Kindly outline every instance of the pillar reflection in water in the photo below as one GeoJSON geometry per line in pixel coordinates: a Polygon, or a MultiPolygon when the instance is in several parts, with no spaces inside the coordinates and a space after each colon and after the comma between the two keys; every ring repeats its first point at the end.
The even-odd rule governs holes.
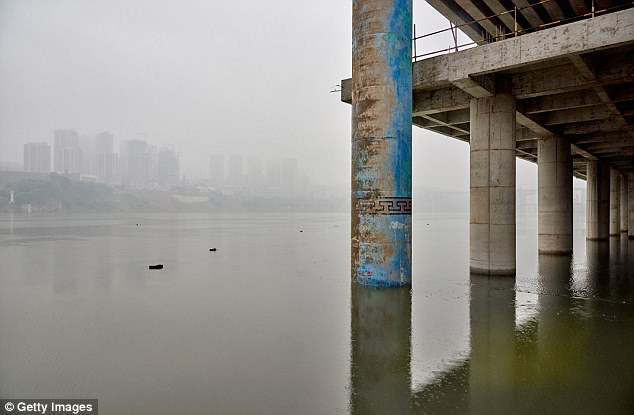
{"type": "Polygon", "coordinates": [[[515,406],[514,362],[515,348],[515,279],[506,277],[488,277],[471,274],[470,318],[471,340],[471,357],[469,371],[469,413],[512,413],[515,406]]]}
{"type": "Polygon", "coordinates": [[[634,270],[623,270],[634,263],[634,241],[627,242],[626,266],[622,261],[621,250],[610,250],[609,241],[587,243],[587,264],[577,261],[588,272],[573,269],[573,257],[564,255],[539,255],[539,289],[531,318],[516,326],[517,298],[514,278],[470,275],[470,332],[471,350],[468,358],[437,373],[432,381],[411,391],[410,369],[411,295],[407,289],[378,289],[354,284],[352,288],[351,388],[350,405],[352,414],[426,414],[430,413],[479,414],[590,413],[634,413],[634,367],[630,356],[634,347],[634,296],[634,270]],[[610,277],[615,272],[619,280],[610,277]]]}
{"type": "Polygon", "coordinates": [[[610,277],[610,253],[615,256],[615,252],[610,250],[610,245],[608,241],[595,241],[587,240],[586,245],[587,282],[588,294],[595,296],[609,297],[610,277]]]}
{"type": "Polygon", "coordinates": [[[378,288],[352,283],[351,317],[351,387],[350,406],[352,414],[399,414],[408,412],[411,380],[410,363],[411,337],[411,291],[408,287],[378,288]]]}

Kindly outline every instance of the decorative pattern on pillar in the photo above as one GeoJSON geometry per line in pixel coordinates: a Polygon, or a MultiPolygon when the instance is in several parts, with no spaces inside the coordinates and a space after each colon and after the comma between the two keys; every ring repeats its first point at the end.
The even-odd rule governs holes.
{"type": "Polygon", "coordinates": [[[620,179],[620,232],[625,233],[629,232],[628,231],[628,176],[627,174],[621,174],[620,179]]]}
{"type": "Polygon", "coordinates": [[[351,254],[352,280],[362,284],[388,286],[411,285],[411,144],[412,122],[412,65],[411,60],[412,0],[353,0],[352,91],[352,201],[351,224],[352,247],[351,254]]]}
{"type": "Polygon", "coordinates": [[[618,236],[620,233],[620,175],[617,169],[610,168],[610,211],[609,236],[618,236]]]}
{"type": "Polygon", "coordinates": [[[587,160],[587,190],[586,194],[587,198],[586,205],[586,238],[590,240],[607,240],[609,236],[609,206],[610,174],[608,165],[604,162],[593,160],[587,160]]]}
{"type": "Polygon", "coordinates": [[[570,149],[570,143],[567,138],[555,137],[549,137],[539,140],[538,145],[538,250],[540,254],[571,254],[573,246],[573,188],[572,161],[570,149]]]}
{"type": "Polygon", "coordinates": [[[471,99],[470,107],[470,124],[471,128],[470,149],[470,268],[472,273],[495,275],[511,275],[515,273],[516,263],[516,206],[515,110],[516,106],[514,97],[507,94],[499,94],[493,97],[471,99]]]}

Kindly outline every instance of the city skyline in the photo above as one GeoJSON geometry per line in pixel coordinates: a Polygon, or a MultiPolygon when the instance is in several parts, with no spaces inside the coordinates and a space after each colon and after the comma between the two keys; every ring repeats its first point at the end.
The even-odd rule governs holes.
{"type": "MultiPolygon", "coordinates": [[[[67,175],[78,175],[85,179],[108,184],[117,184],[131,186],[145,186],[152,184],[175,186],[181,183],[187,176],[181,170],[179,160],[181,154],[170,148],[155,145],[144,139],[117,139],[115,134],[107,130],[91,135],[83,134],[72,128],[61,128],[53,131],[52,145],[46,140],[28,142],[23,145],[23,160],[21,169],[14,165],[13,170],[38,173],[55,173],[67,175]]],[[[297,157],[262,157],[249,154],[209,154],[209,170],[205,176],[188,178],[197,181],[205,181],[211,186],[220,190],[245,188],[254,194],[270,191],[294,194],[306,189],[313,182],[306,171],[300,168],[300,162],[297,157]]]]}

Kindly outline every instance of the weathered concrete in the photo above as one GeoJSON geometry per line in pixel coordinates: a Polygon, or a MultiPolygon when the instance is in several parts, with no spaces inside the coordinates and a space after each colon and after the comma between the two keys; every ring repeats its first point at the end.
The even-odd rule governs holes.
{"type": "Polygon", "coordinates": [[[610,171],[610,215],[609,236],[618,236],[620,233],[620,174],[618,170],[611,168],[610,171]]]}
{"type": "Polygon", "coordinates": [[[515,146],[515,100],[510,94],[500,94],[493,97],[472,99],[470,107],[471,117],[470,163],[470,271],[477,274],[502,275],[514,274],[516,267],[515,177],[516,173],[515,146]]]}
{"type": "MultiPolygon", "coordinates": [[[[491,72],[512,69],[520,66],[539,63],[557,57],[575,54],[588,53],[608,47],[630,44],[634,41],[634,8],[602,15],[594,18],[571,23],[473,48],[420,61],[414,65],[414,86],[423,85],[430,87],[441,86],[478,75],[483,75],[491,72]]],[[[541,77],[552,86],[556,85],[548,77],[541,77]]]]}
{"type": "Polygon", "coordinates": [[[620,233],[627,233],[629,225],[628,200],[628,174],[622,174],[620,178],[620,233]]]}
{"type": "Polygon", "coordinates": [[[587,161],[586,224],[586,238],[590,240],[606,240],[609,236],[609,191],[610,187],[609,183],[610,179],[609,166],[603,162],[594,160],[587,161]]]}
{"type": "Polygon", "coordinates": [[[538,144],[538,250],[540,254],[568,254],[572,252],[573,244],[573,212],[572,181],[572,162],[569,139],[552,136],[540,140],[538,144]]]}
{"type": "Polygon", "coordinates": [[[353,281],[363,284],[392,286],[411,284],[411,147],[412,115],[412,65],[411,60],[412,0],[353,0],[352,101],[352,242],[351,272],[353,281]]]}
{"type": "Polygon", "coordinates": [[[634,173],[629,173],[628,178],[628,209],[627,207],[628,215],[628,236],[630,239],[634,239],[634,173]]]}

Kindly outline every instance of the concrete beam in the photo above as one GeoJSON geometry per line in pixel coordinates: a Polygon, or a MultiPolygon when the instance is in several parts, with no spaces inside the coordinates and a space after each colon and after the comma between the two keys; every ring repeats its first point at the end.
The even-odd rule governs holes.
{"type": "Polygon", "coordinates": [[[482,20],[478,23],[491,34],[495,34],[498,30],[494,22],[490,19],[486,19],[488,16],[480,9],[476,3],[469,0],[454,0],[454,2],[464,10],[475,20],[482,20]]]}
{"type": "Polygon", "coordinates": [[[538,147],[538,140],[532,140],[530,141],[525,141],[517,142],[516,145],[516,150],[520,150],[526,152],[529,150],[537,149],[538,147]]]}
{"type": "MultiPolygon", "coordinates": [[[[582,75],[590,82],[594,82],[598,81],[596,66],[596,62],[594,62],[588,58],[578,55],[571,55],[569,58],[577,68],[582,75]]],[[[617,117],[620,117],[624,123],[627,123],[625,119],[602,85],[596,85],[592,87],[599,98],[607,108],[610,113],[617,117]]]]}
{"type": "Polygon", "coordinates": [[[448,111],[443,113],[435,114],[431,114],[425,115],[428,119],[437,121],[441,125],[449,125],[454,126],[460,124],[469,123],[470,119],[470,113],[469,109],[463,109],[459,110],[453,111],[448,111]]]}
{"type": "Polygon", "coordinates": [[[468,110],[471,97],[469,94],[458,88],[454,87],[444,89],[423,91],[415,91],[413,101],[413,115],[418,116],[462,109],[468,110]]]}
{"type": "Polygon", "coordinates": [[[415,89],[422,89],[448,82],[466,79],[474,75],[482,75],[511,69],[526,65],[534,64],[574,54],[587,53],[610,47],[634,43],[634,8],[633,8],[559,26],[469,49],[416,62],[413,67],[413,84],[415,89]]]}
{"type": "MultiPolygon", "coordinates": [[[[429,5],[430,5],[444,16],[448,18],[453,22],[459,24],[464,24],[473,20],[470,15],[468,15],[453,2],[447,2],[443,0],[426,0],[429,5]]],[[[482,42],[484,38],[480,25],[477,23],[467,25],[463,26],[459,29],[466,34],[470,39],[476,42],[482,42]]]]}
{"type": "Polygon", "coordinates": [[[596,80],[587,80],[583,75],[579,73],[573,65],[562,65],[531,72],[526,72],[513,75],[512,79],[513,87],[513,95],[520,99],[524,99],[546,95],[559,94],[607,85],[621,83],[634,82],[634,61],[627,55],[618,60],[612,60],[610,66],[601,69],[597,74],[596,80]]]}
{"type": "Polygon", "coordinates": [[[550,125],[566,124],[573,123],[600,120],[609,118],[614,115],[613,111],[609,110],[605,105],[601,104],[601,105],[592,107],[580,108],[550,112],[542,115],[542,123],[547,126],[550,125]]]}
{"type": "Polygon", "coordinates": [[[495,79],[493,75],[485,76],[470,76],[466,78],[452,81],[452,84],[465,92],[471,96],[477,98],[491,97],[491,96],[495,95],[495,79]]]}
{"type": "MultiPolygon", "coordinates": [[[[513,13],[507,13],[508,10],[506,8],[499,0],[484,0],[484,2],[494,14],[498,15],[499,20],[504,24],[510,33],[513,33],[515,29],[515,23],[513,13]]],[[[526,28],[519,22],[517,22],[517,26],[518,30],[522,31],[526,28]]]]}
{"type": "Polygon", "coordinates": [[[426,129],[440,127],[445,127],[451,130],[453,130],[456,132],[452,132],[452,135],[458,133],[468,135],[470,130],[463,128],[442,121],[429,115],[425,115],[418,118],[417,125],[421,127],[426,129]]]}
{"type": "Polygon", "coordinates": [[[548,1],[542,4],[542,5],[546,10],[550,17],[551,17],[552,21],[556,21],[565,19],[566,16],[556,1],[548,1]]]}
{"type": "Polygon", "coordinates": [[[574,155],[579,155],[583,157],[587,160],[598,160],[598,158],[594,155],[583,149],[577,146],[578,145],[571,144],[571,153],[574,155]]]}
{"type": "Polygon", "coordinates": [[[628,131],[623,130],[621,131],[610,132],[604,133],[603,132],[592,134],[578,135],[574,137],[574,142],[577,144],[600,143],[607,142],[621,142],[630,141],[630,135],[628,131]]]}
{"type": "Polygon", "coordinates": [[[532,8],[530,3],[526,0],[513,0],[513,2],[518,9],[523,9],[519,11],[526,19],[529,23],[531,27],[536,27],[542,25],[544,22],[536,11],[532,8]]]}
{"type": "Polygon", "coordinates": [[[524,111],[527,115],[551,111],[565,110],[600,105],[602,102],[593,90],[582,90],[553,95],[549,95],[526,99],[520,102],[524,111]]]}
{"type": "MultiPolygon", "coordinates": [[[[544,137],[527,128],[518,128],[516,131],[516,142],[527,141],[531,141],[535,140],[544,137]]],[[[519,125],[519,123],[517,120],[517,112],[516,115],[516,121],[519,125]]]]}
{"type": "Polygon", "coordinates": [[[626,132],[627,128],[619,118],[609,118],[611,119],[579,123],[566,125],[561,132],[564,135],[576,135],[593,133],[622,132],[626,132]]]}
{"type": "Polygon", "coordinates": [[[521,111],[516,111],[516,115],[517,123],[523,126],[532,131],[540,137],[544,137],[556,135],[553,132],[543,126],[538,122],[532,118],[525,115],[521,111]]]}
{"type": "Polygon", "coordinates": [[[634,100],[634,84],[625,85],[619,86],[619,88],[611,92],[610,96],[614,102],[619,102],[630,101],[634,100]]]}

